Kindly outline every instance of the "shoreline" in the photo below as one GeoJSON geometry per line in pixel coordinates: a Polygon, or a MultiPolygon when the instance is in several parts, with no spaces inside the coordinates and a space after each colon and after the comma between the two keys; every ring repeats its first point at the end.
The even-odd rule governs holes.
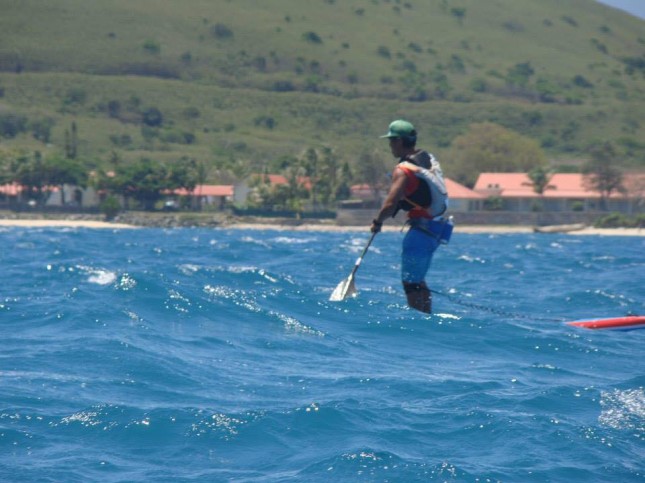
{"type": "MultiPolygon", "coordinates": [[[[297,224],[277,222],[273,220],[262,223],[255,220],[251,222],[242,220],[235,220],[211,226],[212,229],[236,229],[259,230],[338,232],[368,232],[369,226],[343,226],[332,224],[307,223],[297,224]]],[[[15,219],[0,219],[0,227],[43,228],[81,228],[104,229],[139,229],[149,227],[126,223],[81,219],[51,219],[17,218],[15,219]]],[[[454,233],[473,234],[522,234],[535,233],[534,227],[530,226],[502,225],[456,225],[454,233]]],[[[552,233],[538,233],[547,237],[550,234],[614,236],[645,236],[645,230],[640,228],[602,228],[587,227],[572,231],[556,231],[552,233]]],[[[383,232],[393,232],[400,231],[400,226],[384,226],[383,232]]],[[[164,226],[169,229],[173,226],[164,226]]]]}

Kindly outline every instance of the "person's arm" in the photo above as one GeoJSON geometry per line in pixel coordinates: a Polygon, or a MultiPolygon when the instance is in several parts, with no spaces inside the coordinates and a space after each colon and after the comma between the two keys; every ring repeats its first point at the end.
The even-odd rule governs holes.
{"type": "Polygon", "coordinates": [[[378,233],[381,229],[383,222],[388,218],[394,215],[397,209],[399,201],[404,197],[405,193],[406,175],[401,169],[395,169],[393,174],[392,181],[389,191],[376,218],[373,221],[370,229],[372,233],[378,233]]]}

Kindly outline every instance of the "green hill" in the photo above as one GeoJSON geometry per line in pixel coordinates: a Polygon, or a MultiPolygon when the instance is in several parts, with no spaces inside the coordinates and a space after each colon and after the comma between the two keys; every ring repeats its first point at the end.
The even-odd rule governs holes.
{"type": "Polygon", "coordinates": [[[475,122],[492,121],[538,140],[552,159],[580,158],[594,141],[614,141],[626,165],[645,166],[645,22],[589,0],[337,0],[183,0],[179,2],[159,0],[58,0],[54,2],[0,0],[0,149],[61,150],[74,121],[78,129],[78,153],[93,164],[106,163],[115,153],[125,161],[143,156],[174,160],[186,154],[211,164],[234,158],[257,168],[278,157],[299,155],[306,147],[324,144],[335,148],[346,160],[356,159],[362,151],[384,147],[377,137],[394,117],[407,117],[418,125],[423,145],[448,158],[451,141],[475,122]]]}

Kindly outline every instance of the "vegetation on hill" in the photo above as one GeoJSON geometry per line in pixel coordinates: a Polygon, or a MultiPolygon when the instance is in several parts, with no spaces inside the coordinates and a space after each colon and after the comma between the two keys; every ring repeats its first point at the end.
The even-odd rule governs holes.
{"type": "MultiPolygon", "coordinates": [[[[393,118],[407,117],[418,127],[421,144],[438,155],[447,174],[462,179],[463,172],[476,173],[486,160],[476,156],[465,162],[461,141],[481,124],[495,124],[494,132],[508,132],[533,141],[518,144],[545,152],[532,160],[553,159],[555,165],[587,157],[593,146],[610,141],[615,156],[625,168],[645,167],[645,22],[588,0],[500,0],[494,3],[477,0],[274,0],[265,3],[252,0],[189,1],[145,0],[22,2],[0,2],[0,118],[0,157],[16,159],[26,152],[67,158],[73,143],[76,159],[92,170],[151,159],[164,164],[186,159],[203,164],[208,182],[222,182],[272,167],[289,168],[281,159],[304,159],[308,149],[335,151],[340,166],[349,165],[343,176],[365,172],[359,162],[388,149],[378,137],[393,118]]],[[[326,188],[331,194],[341,186],[326,188]]]]}

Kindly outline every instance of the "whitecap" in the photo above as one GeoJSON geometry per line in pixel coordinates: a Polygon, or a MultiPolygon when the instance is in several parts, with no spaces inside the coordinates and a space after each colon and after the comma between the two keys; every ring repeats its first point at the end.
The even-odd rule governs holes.
{"type": "Polygon", "coordinates": [[[447,313],[436,313],[435,316],[444,319],[448,319],[459,320],[462,318],[458,316],[453,314],[447,313]]]}
{"type": "Polygon", "coordinates": [[[324,332],[314,329],[302,323],[296,319],[290,316],[280,313],[274,312],[270,314],[276,317],[283,322],[286,330],[309,335],[313,335],[321,337],[325,336],[324,332]]]}
{"type": "Polygon", "coordinates": [[[110,285],[114,283],[117,278],[117,274],[114,272],[106,269],[96,268],[85,266],[79,265],[75,267],[80,271],[88,275],[87,281],[94,284],[101,285],[110,285]]]}
{"type": "Polygon", "coordinates": [[[114,283],[117,277],[115,273],[110,271],[104,270],[97,270],[88,278],[88,282],[93,283],[100,285],[110,285],[114,283]]]}
{"type": "Polygon", "coordinates": [[[466,255],[462,255],[458,257],[458,260],[465,261],[470,263],[474,263],[476,262],[481,264],[485,264],[486,263],[484,259],[477,257],[473,257],[466,255]]]}
{"type": "Polygon", "coordinates": [[[314,238],[297,238],[293,237],[279,236],[280,237],[273,238],[272,241],[278,243],[288,244],[292,245],[299,244],[309,244],[314,242],[317,240],[314,238]]]}
{"type": "Polygon", "coordinates": [[[193,275],[199,271],[201,267],[197,265],[191,264],[183,264],[178,267],[181,273],[185,275],[193,275]]]}

